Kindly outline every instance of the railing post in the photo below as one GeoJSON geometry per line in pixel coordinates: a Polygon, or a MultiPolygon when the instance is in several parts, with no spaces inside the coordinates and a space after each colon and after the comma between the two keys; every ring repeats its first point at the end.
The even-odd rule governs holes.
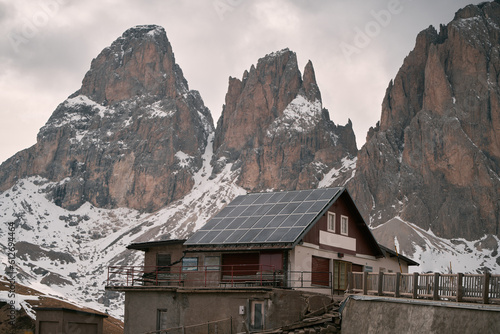
{"type": "Polygon", "coordinates": [[[489,272],[485,272],[484,277],[484,282],[482,294],[483,294],[483,304],[488,304],[489,302],[489,284],[490,276],[489,272]]]}
{"type": "Polygon", "coordinates": [[[412,298],[415,299],[419,298],[418,297],[418,285],[419,275],[416,271],[413,275],[413,294],[412,298]]]}
{"type": "Polygon", "coordinates": [[[352,293],[353,285],[353,274],[354,273],[350,272],[348,274],[348,284],[347,291],[348,293],[352,293]]]}
{"type": "Polygon", "coordinates": [[[303,271],[301,271],[301,287],[303,287],[303,271]]]}
{"type": "Polygon", "coordinates": [[[434,272],[434,276],[433,293],[433,300],[439,300],[439,280],[440,274],[436,272],[435,274],[434,272]]]}
{"type": "Polygon", "coordinates": [[[378,280],[378,295],[381,296],[383,295],[383,281],[384,273],[381,271],[379,271],[378,280]]]}
{"type": "Polygon", "coordinates": [[[396,273],[395,291],[395,298],[399,298],[400,296],[400,289],[401,273],[399,272],[396,273]]]}
{"type": "Polygon", "coordinates": [[[364,271],[366,272],[363,272],[363,295],[368,295],[368,272],[364,271]]]}
{"type": "Polygon", "coordinates": [[[158,283],[159,272],[158,271],[158,266],[155,266],[155,286],[156,286],[160,285],[158,283]]]}
{"type": "Polygon", "coordinates": [[[463,297],[463,292],[464,290],[462,284],[463,286],[463,273],[458,273],[457,275],[457,279],[456,296],[457,302],[461,302],[463,297]]]}
{"type": "Polygon", "coordinates": [[[231,265],[231,287],[234,287],[234,265],[231,265]]]}

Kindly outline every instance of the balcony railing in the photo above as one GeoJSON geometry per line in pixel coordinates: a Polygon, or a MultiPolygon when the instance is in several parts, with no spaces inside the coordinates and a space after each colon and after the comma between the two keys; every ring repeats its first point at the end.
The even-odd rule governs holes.
{"type": "Polygon", "coordinates": [[[349,281],[348,291],[354,293],[359,293],[367,295],[392,296],[397,298],[430,299],[434,300],[478,302],[486,304],[489,303],[500,303],[500,275],[492,275],[488,273],[482,275],[470,274],[451,274],[429,273],[423,274],[415,273],[411,274],[405,273],[383,273],[353,272],[348,275],[349,281]]]}
{"type": "Polygon", "coordinates": [[[239,287],[270,287],[332,289],[332,272],[291,271],[285,272],[281,270],[275,270],[274,266],[256,265],[231,265],[187,266],[160,267],[156,266],[112,266],[108,267],[107,287],[130,287],[167,286],[232,288],[239,287]]]}

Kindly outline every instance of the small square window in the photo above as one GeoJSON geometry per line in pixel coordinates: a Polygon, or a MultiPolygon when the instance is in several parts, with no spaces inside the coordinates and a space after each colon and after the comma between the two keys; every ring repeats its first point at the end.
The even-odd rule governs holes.
{"type": "Polygon", "coordinates": [[[346,216],[341,216],[341,234],[344,235],[348,235],[348,217],[346,216]]]}
{"type": "Polygon", "coordinates": [[[182,270],[185,271],[197,271],[198,269],[198,258],[196,257],[184,257],[182,261],[182,270]]]}
{"type": "Polygon", "coordinates": [[[333,232],[335,232],[335,213],[329,212],[328,213],[328,225],[327,227],[328,231],[333,232]]]}
{"type": "Polygon", "coordinates": [[[205,267],[207,271],[215,271],[220,270],[220,257],[218,256],[206,256],[205,259],[205,267]]]}

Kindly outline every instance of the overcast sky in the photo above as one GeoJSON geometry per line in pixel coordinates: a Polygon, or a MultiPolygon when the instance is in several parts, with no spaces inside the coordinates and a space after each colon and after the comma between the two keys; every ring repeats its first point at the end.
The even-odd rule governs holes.
{"type": "Polygon", "coordinates": [[[177,61],[182,69],[191,89],[199,90],[216,123],[220,115],[230,76],[241,78],[244,71],[266,54],[288,47],[297,54],[301,72],[309,59],[313,63],[324,106],[335,123],[343,125],[352,120],[359,148],[364,144],[367,130],[380,119],[381,103],[389,82],[396,74],[404,59],[414,46],[416,34],[429,26],[448,23],[460,7],[481,1],[453,0],[334,0],[330,1],[320,0],[114,0],[0,0],[0,88],[0,162],[36,143],[36,135],[58,105],[79,88],[92,59],[130,27],[141,24],[158,24],[165,28],[177,61]]]}

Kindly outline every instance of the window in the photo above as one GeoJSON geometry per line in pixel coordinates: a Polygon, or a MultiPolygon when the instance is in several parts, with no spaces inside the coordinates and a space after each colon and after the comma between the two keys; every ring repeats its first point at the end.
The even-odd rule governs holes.
{"type": "Polygon", "coordinates": [[[333,232],[335,232],[335,213],[329,212],[328,213],[328,225],[327,227],[328,231],[333,232]]]}
{"type": "Polygon", "coordinates": [[[196,257],[184,257],[182,261],[182,270],[185,271],[197,271],[198,269],[198,258],[196,257]]]}
{"type": "Polygon", "coordinates": [[[218,256],[206,256],[205,259],[205,266],[206,270],[211,271],[216,271],[220,269],[220,257],[218,256]]]}
{"type": "Polygon", "coordinates": [[[265,329],[264,328],[264,301],[251,301],[251,325],[250,327],[252,331],[265,329]]]}
{"type": "Polygon", "coordinates": [[[156,259],[156,266],[158,267],[158,271],[161,272],[170,272],[171,258],[171,254],[164,254],[158,253],[156,259]]]}
{"type": "Polygon", "coordinates": [[[348,235],[348,217],[346,216],[341,216],[341,231],[340,231],[342,235],[348,235]]]}
{"type": "Polygon", "coordinates": [[[165,309],[158,309],[157,312],[157,331],[162,330],[168,329],[167,318],[167,310],[165,309]]]}
{"type": "Polygon", "coordinates": [[[352,265],[350,262],[340,261],[333,261],[334,268],[333,279],[334,290],[338,292],[342,292],[346,290],[348,285],[348,273],[352,271],[352,265]]]}

